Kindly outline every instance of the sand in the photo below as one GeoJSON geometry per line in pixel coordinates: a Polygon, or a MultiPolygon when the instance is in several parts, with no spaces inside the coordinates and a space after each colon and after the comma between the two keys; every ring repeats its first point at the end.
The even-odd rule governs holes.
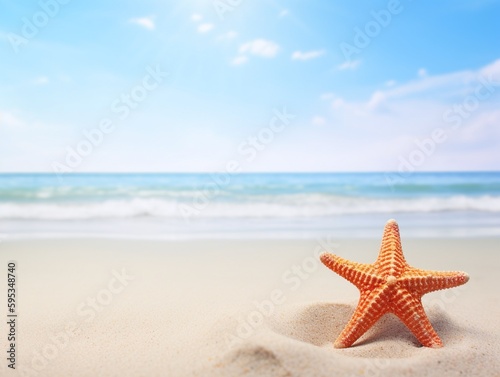
{"type": "MultiPolygon", "coordinates": [[[[76,239],[3,241],[0,245],[0,312],[5,313],[5,273],[7,261],[13,259],[18,263],[18,298],[19,308],[17,370],[7,369],[4,356],[0,362],[0,376],[357,376],[500,376],[500,304],[497,279],[500,256],[500,240],[496,238],[470,239],[403,239],[403,247],[407,261],[415,267],[442,270],[464,270],[472,277],[466,286],[424,295],[424,305],[431,321],[444,343],[442,349],[430,349],[420,346],[412,334],[392,315],[385,316],[350,349],[333,349],[332,343],[352,314],[358,298],[357,289],[319,263],[317,253],[327,250],[356,261],[370,263],[376,259],[380,240],[244,240],[168,241],[76,239]]],[[[5,315],[0,324],[0,340],[3,354],[7,347],[5,315]]]]}

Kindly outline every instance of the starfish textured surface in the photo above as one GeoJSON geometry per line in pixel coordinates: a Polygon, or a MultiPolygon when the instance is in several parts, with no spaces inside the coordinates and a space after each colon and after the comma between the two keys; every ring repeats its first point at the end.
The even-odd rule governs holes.
{"type": "Polygon", "coordinates": [[[403,255],[398,226],[395,220],[390,220],[386,223],[378,258],[374,264],[362,264],[350,261],[329,253],[323,253],[320,257],[323,264],[356,286],[360,291],[360,299],[352,317],[333,345],[337,348],[345,348],[350,346],[360,337],[379,319],[386,313],[393,313],[408,327],[422,345],[428,347],[443,347],[441,340],[428,319],[421,302],[421,297],[425,294],[433,291],[455,287],[466,283],[470,279],[466,273],[457,271],[447,272],[423,270],[412,267],[406,262],[403,255]]]}

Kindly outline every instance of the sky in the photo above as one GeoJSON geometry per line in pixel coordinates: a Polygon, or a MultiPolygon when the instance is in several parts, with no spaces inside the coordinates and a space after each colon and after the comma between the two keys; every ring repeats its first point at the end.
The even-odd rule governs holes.
{"type": "Polygon", "coordinates": [[[104,1],[46,0],[26,2],[0,0],[0,172],[220,172],[227,171],[254,172],[439,171],[500,170],[500,1],[489,0],[471,1],[314,1],[184,0],[104,1]]]}

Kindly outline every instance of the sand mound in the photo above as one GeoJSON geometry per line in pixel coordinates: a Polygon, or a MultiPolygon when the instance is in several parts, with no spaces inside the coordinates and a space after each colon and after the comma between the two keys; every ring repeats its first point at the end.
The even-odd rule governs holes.
{"type": "Polygon", "coordinates": [[[415,370],[427,370],[433,373],[440,370],[444,373],[454,370],[458,373],[466,371],[470,375],[481,375],[481,371],[470,367],[475,359],[488,356],[478,350],[478,346],[484,337],[474,330],[460,324],[438,306],[431,306],[427,311],[430,319],[445,344],[443,349],[431,349],[421,346],[410,331],[392,314],[386,315],[349,349],[333,349],[333,342],[349,319],[354,310],[354,305],[319,302],[295,305],[283,309],[270,318],[248,338],[235,342],[216,364],[217,375],[228,376],[242,375],[247,376],[331,376],[332,370],[343,376],[401,376],[412,375],[415,370]]]}
{"type": "MultiPolygon", "coordinates": [[[[398,318],[391,314],[385,315],[361,338],[356,342],[354,346],[347,349],[339,350],[333,349],[333,342],[349,320],[354,310],[354,305],[331,303],[313,303],[293,307],[278,317],[272,318],[269,322],[270,329],[291,339],[311,344],[315,346],[330,349],[334,352],[341,352],[346,355],[355,357],[398,358],[410,357],[418,353],[421,346],[415,338],[398,318]]],[[[451,333],[450,329],[454,327],[445,313],[432,310],[430,316],[432,322],[436,324],[436,327],[445,338],[451,333]]]]}
{"type": "Polygon", "coordinates": [[[218,366],[223,367],[222,371],[225,375],[232,376],[239,376],[258,377],[266,375],[282,377],[292,376],[291,372],[284,366],[282,362],[273,350],[268,346],[249,342],[238,347],[225,356],[222,361],[218,366]]]}

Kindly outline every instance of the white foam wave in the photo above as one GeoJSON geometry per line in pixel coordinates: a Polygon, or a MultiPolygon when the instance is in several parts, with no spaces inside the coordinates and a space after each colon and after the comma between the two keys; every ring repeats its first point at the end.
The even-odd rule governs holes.
{"type": "Polygon", "coordinates": [[[474,197],[460,195],[440,198],[436,197],[401,199],[384,199],[344,197],[316,194],[302,194],[277,197],[261,197],[257,199],[244,201],[208,201],[206,205],[188,201],[179,202],[174,200],[151,198],[137,198],[126,200],[109,200],[102,202],[15,203],[11,202],[0,203],[0,219],[19,220],[81,220],[115,218],[155,217],[172,219],[184,217],[186,213],[203,218],[301,218],[355,214],[386,213],[409,213],[455,211],[474,211],[494,213],[500,212],[500,196],[488,196],[474,197]]]}

